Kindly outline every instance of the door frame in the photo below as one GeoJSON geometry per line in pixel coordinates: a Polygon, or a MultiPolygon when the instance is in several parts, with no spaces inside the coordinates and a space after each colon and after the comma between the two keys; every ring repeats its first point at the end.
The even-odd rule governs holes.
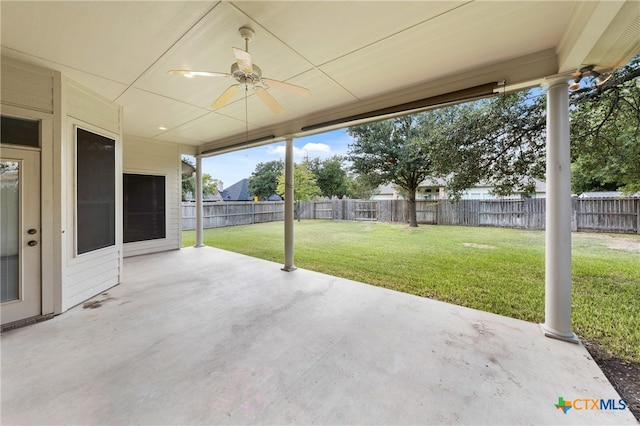
{"type": "Polygon", "coordinates": [[[40,148],[27,147],[2,143],[0,150],[0,157],[6,161],[15,161],[19,163],[17,205],[17,236],[18,272],[18,298],[2,302],[2,321],[3,325],[19,322],[30,318],[42,316],[42,283],[41,262],[42,256],[40,241],[41,237],[41,213],[40,204],[41,200],[40,191],[41,152],[40,148]],[[26,232],[28,228],[37,231],[32,235],[26,232]],[[31,247],[31,242],[35,242],[35,246],[31,247]],[[26,240],[30,240],[28,246],[26,240]]]}
{"type": "MultiPolygon", "coordinates": [[[[60,124],[56,125],[56,118],[54,114],[2,104],[0,110],[1,115],[22,119],[40,120],[40,222],[41,278],[41,316],[61,313],[62,273],[62,260],[60,248],[62,244],[62,235],[64,231],[62,225],[61,181],[62,183],[61,142],[60,124]]],[[[20,148],[12,144],[11,147],[20,148]]]]}

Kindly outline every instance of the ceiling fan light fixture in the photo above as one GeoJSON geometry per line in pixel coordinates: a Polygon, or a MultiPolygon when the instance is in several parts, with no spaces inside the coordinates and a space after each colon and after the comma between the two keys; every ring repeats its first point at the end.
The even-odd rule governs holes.
{"type": "Polygon", "coordinates": [[[581,86],[580,82],[581,78],[576,78],[569,86],[569,91],[574,92],[580,90],[581,86]]]}
{"type": "Polygon", "coordinates": [[[612,75],[611,73],[604,75],[605,74],[600,74],[596,79],[596,86],[600,86],[602,85],[610,79],[611,79],[612,75]]]}
{"type": "Polygon", "coordinates": [[[590,71],[590,75],[595,78],[596,84],[596,86],[600,86],[610,79],[613,75],[611,73],[604,75],[603,74],[592,69],[590,71]]]}

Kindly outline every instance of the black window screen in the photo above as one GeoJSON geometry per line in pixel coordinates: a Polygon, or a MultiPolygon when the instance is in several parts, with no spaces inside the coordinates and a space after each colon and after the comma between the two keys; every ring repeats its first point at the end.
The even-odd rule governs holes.
{"type": "Polygon", "coordinates": [[[165,176],[131,174],[123,174],[123,237],[124,243],[166,238],[165,176]]]}
{"type": "Polygon", "coordinates": [[[76,149],[77,213],[76,217],[77,233],[77,253],[81,254],[102,248],[115,245],[115,140],[82,129],[77,127],[76,138],[76,149]]]}

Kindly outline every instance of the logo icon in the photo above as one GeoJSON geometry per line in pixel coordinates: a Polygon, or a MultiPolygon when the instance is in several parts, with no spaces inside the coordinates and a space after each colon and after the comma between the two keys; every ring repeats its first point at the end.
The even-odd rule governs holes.
{"type": "Polygon", "coordinates": [[[554,406],[565,414],[572,408],[576,411],[589,410],[625,410],[627,407],[627,403],[622,399],[617,400],[613,399],[604,399],[582,398],[565,401],[563,397],[558,397],[558,402],[554,406]]]}
{"type": "Polygon", "coordinates": [[[565,414],[572,408],[572,404],[571,401],[565,401],[563,397],[559,397],[558,400],[557,404],[554,406],[558,409],[563,410],[564,414],[565,414]]]}

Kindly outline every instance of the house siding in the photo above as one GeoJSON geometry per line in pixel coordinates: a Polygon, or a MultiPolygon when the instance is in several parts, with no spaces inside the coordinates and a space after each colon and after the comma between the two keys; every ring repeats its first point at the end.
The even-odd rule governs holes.
{"type": "Polygon", "coordinates": [[[122,108],[59,72],[25,63],[19,60],[2,56],[1,92],[2,113],[11,116],[42,120],[41,189],[42,314],[60,313],[120,283],[122,275],[122,260],[124,255],[129,256],[181,248],[181,153],[194,154],[193,147],[134,138],[123,138],[122,108]],[[77,127],[115,140],[115,245],[82,254],[76,254],[76,131],[77,127]],[[122,177],[124,172],[166,176],[166,238],[123,245],[122,196],[122,177]]]}
{"type": "Polygon", "coordinates": [[[1,93],[3,105],[9,105],[52,114],[54,110],[54,98],[53,93],[55,72],[44,68],[37,67],[7,58],[2,57],[2,65],[1,69],[2,83],[2,88],[1,93]]]}
{"type": "Polygon", "coordinates": [[[60,169],[60,130],[59,108],[61,76],[58,72],[22,62],[15,59],[1,56],[1,102],[3,115],[27,119],[40,120],[41,124],[40,172],[41,180],[40,186],[41,224],[40,247],[42,256],[41,261],[41,313],[45,315],[60,312],[61,266],[60,256],[61,232],[61,201],[59,195],[60,182],[59,177],[62,173],[60,169]]]}
{"type": "Polygon", "coordinates": [[[42,314],[59,313],[119,283],[122,269],[122,221],[121,216],[122,180],[122,110],[119,106],[55,71],[31,65],[12,58],[2,57],[2,113],[17,117],[41,120],[41,218],[42,314]],[[76,208],[76,167],[75,130],[77,126],[108,137],[116,141],[115,160],[116,191],[115,198],[115,242],[113,246],[80,255],[76,254],[75,244],[76,238],[75,214],[76,208]]]}
{"type": "Polygon", "coordinates": [[[63,185],[60,189],[64,200],[63,213],[65,224],[63,243],[63,275],[61,297],[61,310],[64,311],[118,284],[121,277],[123,252],[122,247],[122,117],[121,107],[73,81],[63,77],[62,91],[63,143],[64,150],[63,168],[66,172],[62,179],[63,185]],[[82,254],[77,254],[75,214],[76,204],[76,131],[78,127],[115,140],[115,245],[82,254]]]}
{"type": "Polygon", "coordinates": [[[179,249],[181,245],[181,151],[180,145],[168,143],[163,143],[125,136],[124,140],[123,161],[123,173],[155,175],[165,177],[166,186],[165,190],[166,214],[166,238],[128,243],[124,244],[124,256],[126,257],[163,251],[179,249]]]}

